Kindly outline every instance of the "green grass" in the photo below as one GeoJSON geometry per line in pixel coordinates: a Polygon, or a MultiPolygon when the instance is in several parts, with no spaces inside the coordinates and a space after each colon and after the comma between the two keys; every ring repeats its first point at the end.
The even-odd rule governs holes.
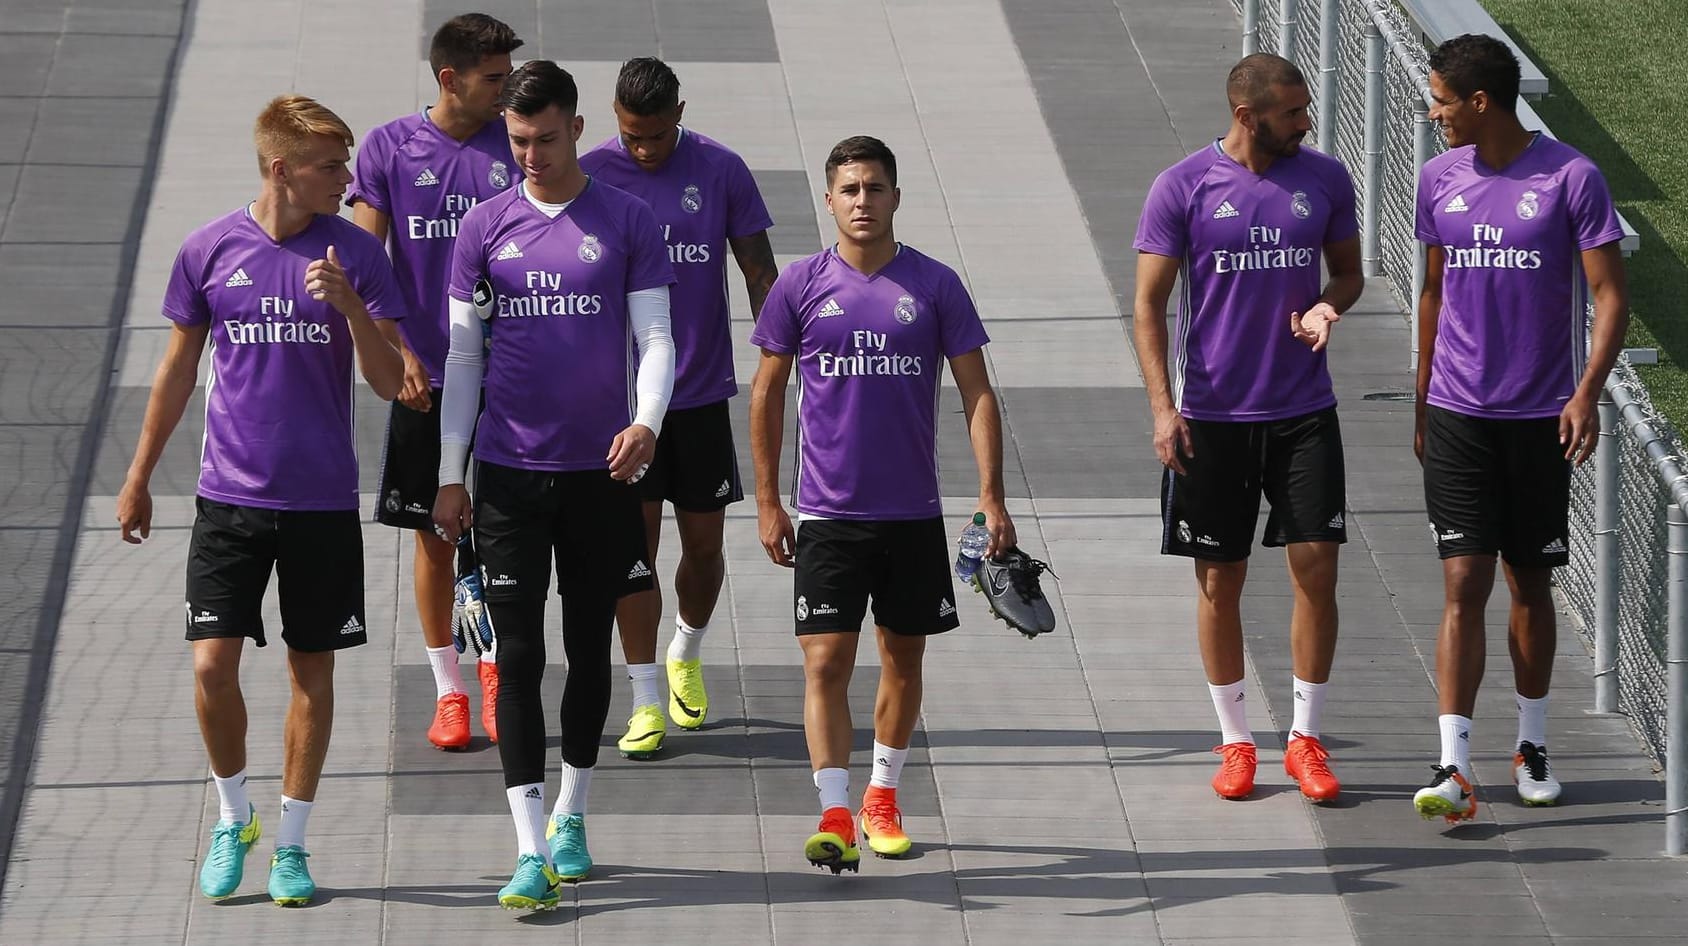
{"type": "Polygon", "coordinates": [[[1590,156],[1604,171],[1621,212],[1640,234],[1641,248],[1627,261],[1633,318],[1628,344],[1659,348],[1660,366],[1638,368],[1656,404],[1679,430],[1688,431],[1688,265],[1688,126],[1681,98],[1688,89],[1688,8],[1682,0],[1481,0],[1485,8],[1550,79],[1551,95],[1531,105],[1557,136],[1590,156]]]}

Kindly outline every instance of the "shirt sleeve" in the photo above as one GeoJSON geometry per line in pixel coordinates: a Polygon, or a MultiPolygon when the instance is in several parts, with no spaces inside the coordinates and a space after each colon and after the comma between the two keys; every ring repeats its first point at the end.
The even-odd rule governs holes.
{"type": "Polygon", "coordinates": [[[635,198],[628,201],[628,222],[629,258],[626,291],[630,293],[675,284],[677,280],[658,221],[649,206],[635,198]]]}
{"type": "Polygon", "coordinates": [[[1584,160],[1572,164],[1566,179],[1567,200],[1571,233],[1580,251],[1584,251],[1621,240],[1624,234],[1607,184],[1602,174],[1591,162],[1584,160]]]}
{"type": "Polygon", "coordinates": [[[191,241],[180,248],[168,280],[161,309],[165,317],[178,324],[189,326],[203,325],[211,320],[210,308],[204,292],[204,252],[191,241]]]}
{"type": "Polygon", "coordinates": [[[1342,242],[1351,239],[1359,233],[1359,226],[1357,218],[1355,189],[1350,174],[1340,162],[1332,160],[1329,178],[1331,191],[1329,198],[1331,209],[1324,241],[1326,245],[1342,242]]]}
{"type": "Polygon", "coordinates": [[[941,344],[945,358],[954,358],[981,348],[990,341],[973,301],[959,277],[953,270],[947,270],[937,295],[937,316],[939,323],[941,344]]]}
{"type": "Polygon", "coordinates": [[[408,314],[408,308],[400,292],[396,276],[384,248],[367,232],[355,229],[352,234],[358,239],[357,256],[350,263],[349,279],[372,319],[401,320],[408,314]]]}
{"type": "Polygon", "coordinates": [[[781,354],[798,354],[800,347],[801,314],[797,311],[792,297],[794,280],[793,275],[799,268],[794,266],[786,269],[777,277],[766,298],[760,316],[755,323],[750,342],[764,350],[781,354]]]}
{"type": "Polygon", "coordinates": [[[486,258],[487,214],[478,212],[486,204],[476,204],[461,218],[457,235],[454,242],[447,286],[448,298],[458,301],[472,301],[475,286],[487,273],[486,258]]]}
{"type": "Polygon", "coordinates": [[[346,204],[361,202],[382,213],[391,216],[387,170],[390,154],[384,137],[377,129],[364,139],[363,147],[359,150],[354,166],[354,179],[347,192],[346,204]]]}
{"type": "Polygon", "coordinates": [[[1434,193],[1434,180],[1431,176],[1431,168],[1427,165],[1419,173],[1416,199],[1415,226],[1416,239],[1425,245],[1442,246],[1444,242],[1439,236],[1434,215],[1436,197],[1434,193]]]}
{"type": "Polygon", "coordinates": [[[725,189],[728,201],[727,234],[729,238],[739,238],[768,230],[773,226],[773,222],[753,175],[741,157],[734,155],[726,168],[725,189]]]}
{"type": "Polygon", "coordinates": [[[1179,259],[1185,255],[1188,244],[1188,226],[1185,213],[1188,195],[1183,185],[1174,175],[1171,168],[1157,176],[1146,199],[1139,221],[1133,247],[1140,251],[1179,259]]]}

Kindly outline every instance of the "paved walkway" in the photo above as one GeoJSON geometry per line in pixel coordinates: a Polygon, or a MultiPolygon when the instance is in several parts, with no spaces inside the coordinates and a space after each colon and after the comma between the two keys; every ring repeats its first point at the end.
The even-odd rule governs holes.
{"type": "MultiPolygon", "coordinates": [[[[1339,329],[1334,354],[1349,453],[1351,542],[1342,559],[1343,636],[1327,730],[1347,790],[1336,808],[1306,807],[1281,772],[1289,601],[1276,555],[1260,555],[1245,612],[1263,788],[1249,803],[1220,803],[1208,788],[1215,735],[1193,641],[1189,565],[1157,556],[1156,466],[1121,302],[1131,295],[1130,231],[1153,173],[1223,128],[1222,75],[1238,55],[1239,24],[1224,0],[884,0],[654,0],[649,4],[497,0],[481,5],[529,38],[526,54],[560,59],[579,77],[590,142],[607,136],[613,72],[625,56],[658,53],[676,65],[694,126],[739,148],[764,186],[782,263],[820,247],[820,167],[830,144],[849,133],[876,133],[897,149],[904,193],[898,236],[961,270],[995,338],[989,356],[1008,414],[1008,477],[1023,544],[1058,570],[1059,634],[1029,643],[987,619],[982,602],[964,599],[964,629],[934,644],[925,711],[902,793],[920,856],[837,878],[808,869],[796,849],[815,817],[800,726],[801,680],[789,627],[789,576],[765,563],[748,505],[728,517],[728,587],[705,651],[715,718],[702,733],[674,735],[664,762],[634,765],[607,753],[591,799],[595,874],[558,913],[518,919],[490,905],[514,853],[492,746],[438,754],[421,737],[433,694],[411,607],[408,536],[366,527],[372,644],[342,661],[337,731],[310,836],[321,899],[307,911],[269,906],[257,858],[240,897],[212,905],[193,892],[198,852],[215,810],[193,716],[178,610],[196,464],[197,399],[155,477],[156,530],[140,549],[120,544],[110,520],[166,328],[156,311],[167,266],[187,230],[252,195],[249,120],[269,96],[291,88],[322,98],[362,131],[432,97],[421,37],[458,7],[433,0],[201,0],[24,0],[0,10],[0,49],[32,86],[0,102],[0,116],[27,116],[30,138],[0,146],[1,353],[0,446],[50,438],[5,485],[15,520],[0,531],[12,586],[48,597],[6,625],[0,644],[8,802],[21,808],[0,897],[0,943],[531,942],[560,935],[582,942],[797,943],[846,932],[884,942],[1422,942],[1426,934],[1528,942],[1680,942],[1688,866],[1660,857],[1662,789],[1621,718],[1591,716],[1589,659],[1567,629],[1556,691],[1553,746],[1568,805],[1524,810],[1505,790],[1512,713],[1499,634],[1477,729],[1479,773],[1494,782],[1477,824],[1450,830],[1416,820],[1406,801],[1436,755],[1431,667],[1440,590],[1410,454],[1410,405],[1363,396],[1405,389],[1406,327],[1379,286],[1339,329]]],[[[255,802],[275,818],[284,681],[278,654],[263,650],[246,663],[255,802]]],[[[974,484],[958,418],[941,433],[947,503],[958,529],[974,484]]],[[[359,394],[361,455],[377,457],[383,407],[359,394]]],[[[869,672],[857,680],[858,746],[868,745],[869,672]]]]}

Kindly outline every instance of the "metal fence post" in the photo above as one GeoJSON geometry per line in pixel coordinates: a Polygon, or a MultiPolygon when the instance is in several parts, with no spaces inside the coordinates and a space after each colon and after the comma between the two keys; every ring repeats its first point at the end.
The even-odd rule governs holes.
{"type": "Polygon", "coordinates": [[[1618,409],[1609,390],[1603,388],[1598,402],[1599,436],[1595,458],[1594,542],[1595,560],[1595,584],[1594,625],[1595,713],[1617,713],[1619,696],[1618,655],[1618,614],[1621,573],[1619,504],[1621,432],[1618,409]]]}
{"type": "Polygon", "coordinates": [[[1331,155],[1336,155],[1337,115],[1339,95],[1339,84],[1338,68],[1340,60],[1339,28],[1340,24],[1340,0],[1321,0],[1321,5],[1317,119],[1316,138],[1319,149],[1331,155]]]}
{"type": "Polygon", "coordinates": [[[1243,51],[1245,55],[1251,55],[1259,52],[1259,5],[1262,0],[1243,0],[1242,8],[1243,18],[1243,51]]]}
{"type": "Polygon", "coordinates": [[[1365,180],[1362,213],[1362,243],[1363,271],[1366,276],[1377,276],[1383,273],[1380,234],[1380,204],[1382,184],[1382,162],[1385,114],[1385,39],[1375,23],[1368,21],[1365,27],[1366,47],[1366,79],[1365,86],[1364,145],[1363,149],[1365,180]]]}
{"type": "MultiPolygon", "coordinates": [[[[1419,331],[1420,315],[1418,305],[1418,299],[1424,284],[1426,263],[1424,250],[1415,243],[1413,248],[1412,297],[1407,301],[1411,325],[1411,352],[1409,369],[1416,371],[1420,354],[1419,331]]],[[[1416,193],[1418,172],[1431,157],[1433,126],[1429,119],[1427,105],[1420,96],[1415,101],[1413,111],[1414,188],[1416,193]]]]}
{"type": "Polygon", "coordinates": [[[1666,680],[1667,684],[1666,737],[1666,819],[1667,853],[1675,857],[1688,851],[1688,515],[1677,501],[1668,502],[1667,524],[1668,578],[1666,680]]]}
{"type": "Polygon", "coordinates": [[[1280,0],[1280,29],[1278,55],[1294,63],[1297,43],[1297,22],[1298,0],[1280,0]]]}

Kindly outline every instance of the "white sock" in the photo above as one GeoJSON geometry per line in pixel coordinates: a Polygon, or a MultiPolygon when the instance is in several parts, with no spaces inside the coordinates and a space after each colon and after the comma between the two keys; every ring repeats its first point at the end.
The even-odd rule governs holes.
{"type": "Polygon", "coordinates": [[[694,660],[699,659],[702,640],[708,630],[707,625],[695,628],[687,625],[683,620],[676,618],[676,633],[667,650],[667,659],[678,661],[694,660]]]}
{"type": "Polygon", "coordinates": [[[874,762],[870,781],[870,785],[894,790],[898,788],[901,772],[909,750],[905,748],[893,748],[875,741],[873,747],[874,762]]]}
{"type": "Polygon", "coordinates": [[[834,807],[849,808],[849,779],[848,770],[844,768],[824,768],[813,772],[813,780],[818,792],[822,814],[834,807]]]}
{"type": "Polygon", "coordinates": [[[250,809],[246,786],[247,777],[244,769],[228,778],[219,777],[212,773],[219,797],[219,821],[245,824],[250,818],[250,809]]]}
{"type": "Polygon", "coordinates": [[[549,849],[545,842],[544,837],[547,821],[543,804],[543,783],[531,783],[507,788],[506,794],[516,828],[518,855],[529,854],[540,854],[549,862],[549,849]]]}
{"type": "Polygon", "coordinates": [[[1468,777],[1472,774],[1470,763],[1470,731],[1473,723],[1470,718],[1453,714],[1443,714],[1438,717],[1441,741],[1441,758],[1440,765],[1444,767],[1451,765],[1457,766],[1460,772],[1468,777]]]}
{"type": "Polygon", "coordinates": [[[425,648],[436,684],[436,698],[442,698],[448,695],[465,692],[458,665],[458,656],[453,647],[425,648]]]}
{"type": "Polygon", "coordinates": [[[1237,742],[1254,743],[1248,722],[1245,692],[1245,679],[1230,684],[1220,685],[1207,684],[1219,720],[1222,733],[1222,744],[1229,744],[1237,742]]]}
{"type": "Polygon", "coordinates": [[[654,663],[645,664],[628,664],[627,669],[633,692],[633,704],[634,708],[661,704],[661,684],[658,665],[654,663]]]}
{"type": "Polygon", "coordinates": [[[1541,748],[1545,748],[1545,733],[1547,720],[1548,696],[1535,699],[1525,697],[1515,692],[1518,709],[1518,742],[1529,742],[1541,748]]]}
{"type": "Polygon", "coordinates": [[[1320,724],[1327,683],[1314,684],[1304,681],[1298,677],[1292,677],[1293,685],[1293,722],[1290,735],[1291,741],[1299,736],[1318,739],[1320,735],[1320,724]]]}
{"type": "Polygon", "coordinates": [[[296,846],[303,849],[308,820],[314,806],[314,802],[303,801],[283,795],[281,801],[281,817],[275,840],[277,848],[288,846],[296,846]]]}
{"type": "Polygon", "coordinates": [[[570,815],[585,815],[589,789],[593,768],[577,768],[565,762],[562,765],[561,787],[552,812],[553,816],[570,815]]]}

